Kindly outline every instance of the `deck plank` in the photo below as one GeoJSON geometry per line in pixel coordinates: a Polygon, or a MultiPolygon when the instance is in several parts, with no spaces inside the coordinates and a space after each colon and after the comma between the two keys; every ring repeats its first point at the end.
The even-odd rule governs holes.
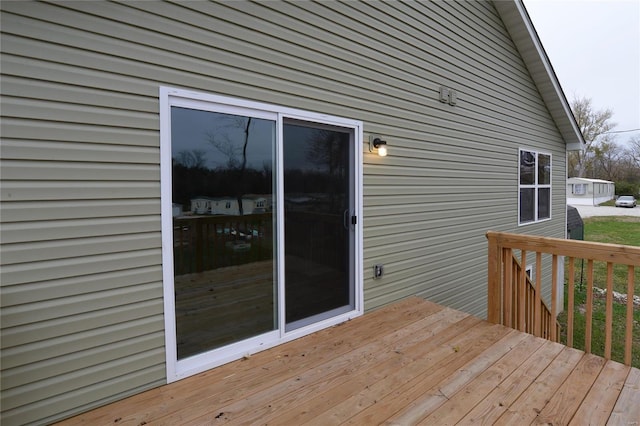
{"type": "Polygon", "coordinates": [[[545,341],[543,345],[527,359],[508,377],[493,390],[463,418],[459,421],[459,425],[492,425],[536,379],[558,355],[564,349],[563,345],[549,341],[545,341]]]}
{"type": "Polygon", "coordinates": [[[258,424],[281,425],[353,425],[462,424],[507,424],[516,425],[538,423],[566,424],[571,420],[576,424],[640,424],[640,371],[498,325],[416,298],[409,298],[338,326],[332,327],[180,381],[116,402],[62,422],[63,425],[177,425],[258,424]]]}
{"type": "Polygon", "coordinates": [[[570,348],[564,348],[557,356],[528,388],[507,409],[495,422],[496,425],[519,425],[530,424],[533,422],[555,392],[567,378],[584,355],[581,351],[570,348]]]}
{"type": "Polygon", "coordinates": [[[570,425],[578,426],[586,422],[590,424],[606,424],[612,412],[631,368],[615,361],[608,361],[605,365],[592,387],[571,421],[570,425]]]}
{"type": "MultiPolygon", "coordinates": [[[[387,371],[388,367],[402,368],[401,355],[406,351],[417,346],[423,346],[429,333],[420,333],[420,331],[429,329],[438,330],[445,327],[449,324],[458,322],[469,316],[445,309],[427,316],[423,319],[386,335],[372,334],[369,343],[307,371],[276,384],[237,403],[220,409],[231,424],[246,424],[254,422],[268,422],[272,420],[282,425],[291,414],[290,408],[294,407],[307,415],[313,416],[315,412],[308,407],[316,395],[329,391],[332,396],[339,394],[347,395],[357,382],[355,376],[364,370],[372,374],[378,371],[387,371]]],[[[300,423],[300,416],[294,413],[295,423],[300,423]]],[[[309,353],[309,357],[316,356],[309,353]]]]}
{"type": "Polygon", "coordinates": [[[387,424],[400,425],[415,424],[419,423],[449,400],[466,385],[484,372],[492,365],[510,351],[512,347],[517,345],[527,337],[524,333],[510,332],[499,340],[500,344],[493,344],[461,367],[454,369],[441,369],[447,371],[446,376],[438,382],[426,383],[419,388],[420,396],[411,403],[400,412],[388,419],[387,424]]]}
{"type": "Polygon", "coordinates": [[[362,370],[350,380],[348,386],[343,389],[332,389],[327,391],[315,398],[307,404],[289,412],[294,415],[284,416],[278,419],[278,423],[283,424],[287,421],[295,421],[299,424],[306,420],[310,424],[328,425],[341,423],[358,412],[375,405],[377,401],[382,399],[394,389],[426,370],[440,360],[445,358],[452,352],[450,341],[462,332],[480,324],[476,318],[466,317],[461,321],[448,327],[428,340],[416,346],[399,351],[398,358],[400,365],[383,365],[374,370],[362,370]],[[306,410],[310,415],[301,415],[306,410]]]}
{"type": "MultiPolygon", "coordinates": [[[[470,329],[464,330],[457,336],[441,345],[438,349],[429,354],[428,358],[415,363],[404,371],[393,375],[401,377],[397,385],[391,388],[392,392],[386,394],[382,400],[376,400],[364,410],[348,419],[348,424],[360,425],[365,424],[381,424],[422,396],[425,391],[433,388],[463,366],[478,356],[485,350],[507,335],[511,334],[511,330],[501,326],[494,326],[487,323],[481,323],[470,329]]],[[[351,413],[342,403],[338,408],[351,413]]]]}
{"type": "Polygon", "coordinates": [[[552,395],[552,399],[544,407],[535,421],[536,424],[568,424],[571,420],[578,409],[602,370],[606,362],[606,359],[590,354],[586,354],[581,360],[564,383],[559,387],[557,392],[552,395]]]}
{"type": "Polygon", "coordinates": [[[640,370],[636,368],[632,368],[625,383],[609,420],[610,425],[640,425],[640,370]]]}
{"type": "Polygon", "coordinates": [[[268,387],[270,379],[280,379],[283,371],[292,374],[303,371],[310,367],[305,354],[309,352],[314,352],[319,363],[323,359],[330,359],[338,355],[355,349],[365,340],[369,338],[372,330],[391,332],[418,320],[430,312],[439,311],[442,307],[419,298],[408,298],[399,302],[371,312],[364,317],[360,317],[342,325],[323,330],[305,337],[302,345],[299,340],[278,346],[245,359],[236,361],[191,377],[130,397],[117,403],[117,411],[114,413],[114,405],[109,405],[98,408],[84,415],[62,421],[60,425],[95,424],[140,424],[175,419],[180,422],[197,415],[197,410],[207,410],[243,397],[247,389],[256,392],[268,387]],[[254,388],[249,387],[245,373],[259,371],[264,373],[259,383],[252,383],[254,388]],[[343,327],[349,326],[349,338],[345,338],[343,327]],[[183,412],[185,406],[191,407],[188,414],[183,412]],[[138,410],[140,406],[148,407],[143,411],[138,410]]]}
{"type": "MultiPolygon", "coordinates": [[[[286,361],[275,365],[274,370],[269,366],[265,366],[239,378],[244,386],[233,386],[233,383],[222,384],[213,394],[195,403],[191,403],[189,413],[179,411],[160,418],[166,425],[179,424],[201,424],[211,417],[211,407],[215,405],[217,413],[217,423],[225,423],[246,412],[254,401],[261,401],[263,394],[272,399],[288,392],[300,392],[319,378],[341,373],[350,375],[349,366],[359,357],[365,356],[370,349],[381,345],[376,340],[387,334],[397,339],[399,335],[403,335],[425,316],[441,311],[444,307],[433,304],[425,305],[420,302],[416,306],[410,305],[403,311],[395,310],[382,313],[386,320],[363,327],[364,323],[361,317],[339,326],[328,329],[339,338],[341,350],[323,342],[330,342],[325,335],[321,337],[310,335],[287,344],[291,352],[283,355],[286,361]],[[355,338],[351,345],[344,345],[345,334],[355,338]],[[232,394],[228,397],[222,396],[229,392],[225,387],[232,385],[232,394]],[[393,327],[394,322],[403,324],[401,328],[393,327]]],[[[269,356],[262,352],[254,356],[261,357],[269,356]]]]}
{"type": "Polygon", "coordinates": [[[458,423],[478,404],[514,372],[524,361],[529,359],[545,343],[543,339],[528,335],[514,346],[492,365],[456,393],[431,414],[422,420],[421,424],[437,424],[441,425],[458,423]]]}

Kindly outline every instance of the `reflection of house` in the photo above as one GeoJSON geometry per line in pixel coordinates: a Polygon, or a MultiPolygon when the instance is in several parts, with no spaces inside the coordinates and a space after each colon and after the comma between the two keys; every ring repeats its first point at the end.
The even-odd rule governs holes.
{"type": "Polygon", "coordinates": [[[213,208],[214,203],[215,205],[216,199],[207,197],[198,197],[191,199],[191,212],[195,214],[212,214],[213,208]]]}
{"type": "Polygon", "coordinates": [[[590,205],[595,206],[607,201],[612,200],[615,196],[615,182],[597,179],[579,178],[567,178],[567,205],[590,205]]]}
{"type": "MultiPolygon", "coordinates": [[[[202,214],[221,215],[236,216],[240,214],[240,211],[237,198],[225,197],[196,197],[191,200],[191,212],[195,214],[202,214]]],[[[267,212],[271,207],[269,203],[270,197],[255,195],[249,195],[242,198],[242,202],[243,214],[247,215],[267,212]]]]}
{"type": "MultiPolygon", "coordinates": [[[[353,161],[348,190],[356,205],[338,224],[357,235],[345,244],[356,266],[349,268],[360,313],[415,294],[482,317],[487,313],[486,233],[488,229],[565,237],[565,152],[581,147],[582,138],[521,0],[467,2],[115,2],[2,2],[3,143],[2,152],[2,424],[47,423],[168,382],[168,359],[176,353],[167,343],[174,330],[165,324],[165,308],[175,295],[167,287],[171,257],[163,257],[161,236],[172,235],[171,193],[160,165],[170,153],[159,141],[172,127],[160,118],[169,109],[167,93],[188,92],[190,106],[203,104],[213,94],[235,99],[223,112],[240,108],[266,121],[304,120],[310,116],[332,129],[348,127],[353,161]],[[552,186],[543,189],[535,179],[524,189],[517,182],[520,149],[551,158],[552,186]],[[542,217],[519,227],[518,206],[520,190],[530,191],[532,210],[538,194],[551,190],[552,204],[542,217]],[[388,144],[389,156],[379,157],[369,150],[368,137],[379,134],[388,144]],[[384,263],[384,276],[374,280],[374,265],[384,263]],[[276,107],[256,111],[254,103],[276,107]]],[[[198,205],[183,206],[201,215],[239,211],[234,199],[217,200],[201,198],[198,205]]],[[[271,210],[270,198],[247,198],[246,211],[271,210]]],[[[275,164],[274,179],[283,174],[283,164],[275,164]]]]}

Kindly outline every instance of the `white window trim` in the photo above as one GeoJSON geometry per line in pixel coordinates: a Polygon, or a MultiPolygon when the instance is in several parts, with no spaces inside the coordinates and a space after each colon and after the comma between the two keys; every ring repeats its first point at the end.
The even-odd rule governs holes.
{"type": "Polygon", "coordinates": [[[518,152],[518,189],[517,193],[518,219],[518,226],[524,226],[551,220],[553,216],[553,155],[549,152],[539,151],[535,149],[524,148],[520,148],[518,152]],[[521,157],[523,151],[526,152],[532,152],[536,154],[536,165],[534,169],[535,173],[535,183],[532,185],[522,185],[520,182],[520,173],[521,169],[520,165],[521,157]],[[520,221],[520,211],[521,207],[520,202],[520,190],[523,188],[534,188],[534,220],[523,222],[520,221]],[[538,183],[538,157],[540,154],[549,156],[551,169],[550,174],[550,183],[542,185],[538,183]],[[540,219],[538,217],[538,188],[549,188],[550,192],[549,209],[549,217],[540,219]]]}
{"type": "MultiPolygon", "coordinates": [[[[168,87],[159,87],[160,115],[161,198],[162,246],[166,368],[167,382],[172,382],[207,370],[250,354],[272,347],[362,315],[364,311],[363,266],[363,172],[363,122],[354,120],[263,103],[168,87]],[[280,328],[272,332],[223,348],[182,360],[177,360],[173,257],[173,236],[171,146],[171,106],[178,106],[232,114],[246,114],[249,110],[252,116],[275,120],[277,124],[278,141],[282,141],[282,124],[285,119],[295,119],[352,129],[354,136],[354,186],[355,214],[358,218],[355,228],[354,245],[354,281],[355,291],[354,310],[286,333],[283,318],[280,318],[280,328]],[[217,361],[211,362],[213,355],[217,361]]],[[[279,242],[284,240],[284,209],[277,209],[277,225],[279,242]]],[[[279,243],[277,265],[279,278],[284,276],[284,265],[279,259],[284,259],[284,247],[279,243]]],[[[284,206],[283,179],[279,176],[277,192],[277,205],[284,206]]],[[[283,156],[281,143],[277,143],[276,154],[276,164],[282,164],[283,156]]],[[[279,290],[280,306],[284,306],[284,292],[279,290]]],[[[279,174],[283,174],[281,167],[277,167],[279,174]]]]}

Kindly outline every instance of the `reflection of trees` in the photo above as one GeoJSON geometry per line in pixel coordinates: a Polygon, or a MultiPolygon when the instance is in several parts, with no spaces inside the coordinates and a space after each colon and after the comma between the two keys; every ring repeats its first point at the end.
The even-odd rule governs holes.
{"type": "Polygon", "coordinates": [[[286,193],[307,193],[326,194],[325,201],[327,203],[322,207],[316,204],[315,209],[330,212],[341,211],[349,202],[343,198],[348,195],[346,184],[346,175],[348,171],[349,134],[335,131],[315,129],[312,134],[305,142],[307,146],[305,158],[308,162],[313,164],[317,167],[312,170],[302,168],[285,170],[285,177],[286,193]]]}
{"type": "MultiPolygon", "coordinates": [[[[211,169],[186,167],[173,159],[173,202],[188,206],[193,198],[200,196],[217,197],[227,197],[231,194],[237,193],[236,188],[238,181],[238,171],[224,168],[211,169]]],[[[262,194],[272,194],[271,184],[272,180],[271,171],[259,170],[248,168],[243,173],[243,186],[246,190],[245,194],[249,193],[262,194]]]]}
{"type": "Polygon", "coordinates": [[[325,170],[331,175],[336,174],[341,177],[344,176],[346,164],[345,158],[346,148],[348,143],[347,134],[334,131],[324,130],[316,130],[308,142],[308,147],[306,157],[308,161],[318,166],[321,170],[325,170]]]}
{"type": "Polygon", "coordinates": [[[227,169],[231,171],[235,172],[237,179],[230,188],[234,188],[239,210],[239,215],[243,216],[243,206],[242,199],[247,190],[246,186],[245,175],[247,159],[247,151],[252,117],[228,116],[228,120],[230,124],[218,128],[216,132],[210,132],[208,135],[208,142],[227,158],[227,169]],[[243,135],[242,147],[238,147],[230,137],[228,132],[220,130],[226,127],[233,129],[233,128],[242,129],[243,135]],[[242,159],[237,159],[238,153],[242,159]]]}
{"type": "Polygon", "coordinates": [[[271,194],[272,171],[270,165],[263,164],[262,170],[247,168],[247,152],[250,133],[252,127],[252,118],[247,117],[227,116],[222,124],[213,131],[206,134],[206,142],[213,146],[224,159],[221,165],[213,169],[206,167],[205,150],[180,151],[173,161],[173,201],[185,205],[190,205],[190,200],[198,196],[219,197],[227,197],[233,193],[238,203],[239,214],[244,215],[242,199],[246,193],[271,194]],[[234,137],[234,131],[241,130],[242,138],[234,137]]]}
{"type": "Polygon", "coordinates": [[[173,160],[177,163],[185,167],[190,168],[206,168],[206,152],[202,150],[195,149],[190,151],[188,150],[181,150],[178,154],[173,160]]]}
{"type": "MultiPolygon", "coordinates": [[[[244,214],[242,199],[247,194],[272,194],[273,169],[271,161],[264,161],[261,166],[248,164],[249,142],[256,145],[256,141],[267,143],[265,139],[254,133],[259,121],[247,117],[225,116],[216,118],[213,130],[204,134],[204,146],[209,150],[199,149],[179,151],[173,158],[173,201],[188,207],[193,198],[201,196],[210,197],[232,197],[237,200],[240,214],[244,214]]],[[[290,194],[318,194],[313,210],[328,212],[341,211],[346,204],[344,196],[348,197],[347,185],[349,169],[349,133],[328,130],[307,128],[300,140],[294,142],[304,149],[304,159],[298,158],[287,166],[285,173],[285,193],[290,194]]]]}

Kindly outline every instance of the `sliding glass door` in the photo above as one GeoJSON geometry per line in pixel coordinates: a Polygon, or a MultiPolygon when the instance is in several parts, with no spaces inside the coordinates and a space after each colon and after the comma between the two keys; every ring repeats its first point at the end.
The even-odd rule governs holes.
{"type": "Polygon", "coordinates": [[[358,260],[358,196],[360,123],[258,104],[211,96],[197,96],[168,88],[165,92],[167,104],[161,110],[162,130],[163,246],[168,378],[172,381],[363,313],[358,260]]]}
{"type": "Polygon", "coordinates": [[[284,214],[285,254],[285,313],[287,330],[294,329],[354,308],[354,300],[352,272],[352,254],[355,214],[351,181],[352,177],[353,136],[350,130],[309,123],[302,123],[289,120],[284,123],[283,137],[285,210],[284,214]]]}
{"type": "Polygon", "coordinates": [[[276,242],[273,209],[274,181],[273,174],[276,128],[276,121],[248,115],[229,114],[179,107],[171,107],[171,133],[173,190],[174,276],[175,308],[178,360],[260,335],[277,328],[276,242]]]}

